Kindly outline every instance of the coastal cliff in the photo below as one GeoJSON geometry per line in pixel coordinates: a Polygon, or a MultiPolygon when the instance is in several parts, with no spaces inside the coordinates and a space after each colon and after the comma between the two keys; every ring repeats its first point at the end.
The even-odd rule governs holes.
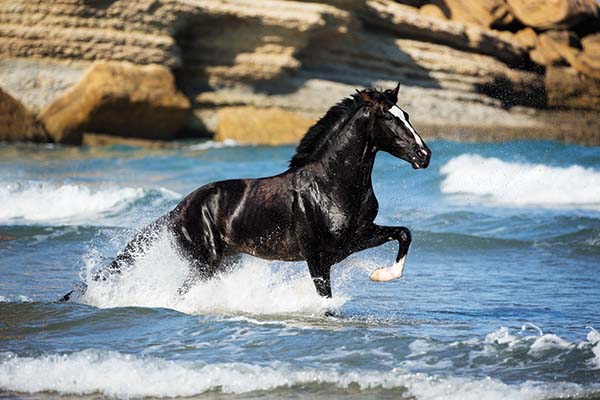
{"type": "Polygon", "coordinates": [[[0,119],[14,121],[29,117],[30,132],[3,134],[0,128],[0,140],[47,140],[80,145],[89,133],[166,140],[184,137],[212,137],[243,142],[275,144],[295,142],[331,105],[362,87],[402,85],[399,104],[409,112],[414,125],[428,137],[456,138],[461,140],[531,138],[555,139],[600,145],[600,8],[594,0],[535,1],[517,0],[350,1],[152,0],[65,0],[49,2],[38,0],[0,0],[0,89],[29,111],[3,115],[0,119]]]}

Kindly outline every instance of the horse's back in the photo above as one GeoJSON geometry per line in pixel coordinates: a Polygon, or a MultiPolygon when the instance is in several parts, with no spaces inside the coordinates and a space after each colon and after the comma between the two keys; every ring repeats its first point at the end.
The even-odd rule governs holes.
{"type": "Polygon", "coordinates": [[[226,246],[230,250],[242,252],[268,259],[302,260],[301,252],[297,240],[297,228],[293,214],[294,193],[290,177],[282,174],[274,177],[255,179],[240,179],[220,181],[203,186],[186,197],[177,208],[179,219],[188,232],[192,240],[197,240],[198,236],[215,236],[212,240],[216,242],[216,246],[226,246]]]}

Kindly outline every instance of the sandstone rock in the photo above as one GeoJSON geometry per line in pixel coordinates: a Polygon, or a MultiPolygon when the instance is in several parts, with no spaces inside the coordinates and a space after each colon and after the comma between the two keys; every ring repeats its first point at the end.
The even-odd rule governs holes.
{"type": "Polygon", "coordinates": [[[548,31],[539,36],[538,46],[535,51],[532,57],[537,62],[546,66],[555,65],[569,65],[577,71],[595,79],[600,79],[600,52],[595,51],[598,44],[594,45],[594,41],[599,36],[595,36],[586,40],[586,46],[583,51],[580,48],[580,44],[579,40],[574,33],[567,31],[548,31]]]}
{"type": "MultiPolygon", "coordinates": [[[[441,131],[450,125],[462,127],[511,129],[527,132],[536,122],[529,121],[529,111],[520,113],[514,104],[541,105],[538,98],[545,79],[531,71],[521,69],[529,51],[536,54],[537,39],[534,30],[526,29],[515,34],[488,29],[508,22],[501,0],[435,0],[435,5],[423,0],[326,0],[322,1],[246,0],[112,0],[108,1],[70,0],[51,2],[40,0],[0,0],[0,81],[5,89],[21,100],[31,110],[48,109],[59,93],[77,82],[84,70],[97,60],[128,61],[137,65],[158,64],[175,71],[178,86],[195,103],[185,126],[192,135],[211,134],[220,129],[219,109],[243,108],[247,115],[274,110],[309,119],[318,118],[332,104],[360,86],[390,86],[401,80],[404,89],[402,103],[410,108],[415,121],[434,121],[441,131]],[[474,24],[446,20],[451,11],[438,6],[452,3],[472,13],[474,24]]],[[[151,129],[140,132],[126,118],[132,109],[146,109],[131,100],[129,94],[117,96],[123,104],[111,94],[101,112],[88,105],[92,96],[81,82],[77,86],[82,100],[58,100],[48,124],[62,135],[61,140],[75,143],[81,140],[81,131],[159,137],[151,129]],[[102,120],[100,126],[89,123],[102,120]]],[[[594,46],[593,39],[583,38],[583,50],[573,46],[559,62],[594,76],[597,51],[587,51],[585,40],[594,46]]],[[[158,126],[157,119],[164,111],[149,113],[147,126],[158,126]]],[[[105,143],[109,137],[86,135],[87,143],[105,143]]],[[[272,121],[272,135],[278,136],[284,129],[275,128],[275,117],[272,121]]],[[[99,85],[88,83],[91,93],[101,92],[99,85]]],[[[121,93],[113,85],[107,84],[110,92],[121,93]]],[[[580,35],[594,30],[583,30],[579,24],[577,30],[580,35]]],[[[285,127],[285,116],[278,121],[285,127]]]]}
{"type": "Polygon", "coordinates": [[[91,133],[83,133],[82,145],[91,147],[106,146],[121,146],[142,147],[146,149],[159,149],[172,147],[174,146],[173,142],[169,142],[158,140],[154,140],[134,138],[110,135],[91,133]]]}
{"type": "Polygon", "coordinates": [[[600,80],[600,54],[596,53],[578,52],[577,53],[571,54],[568,60],[571,66],[577,71],[597,80],[600,80]]]}
{"type": "Polygon", "coordinates": [[[450,21],[443,21],[437,18],[428,17],[412,11],[407,7],[403,7],[389,0],[368,0],[366,5],[370,13],[365,14],[365,18],[370,22],[404,37],[429,41],[492,56],[507,63],[521,63],[526,53],[526,49],[519,44],[496,31],[484,29],[477,26],[450,21]]]}
{"type": "Polygon", "coordinates": [[[508,26],[514,22],[514,18],[506,2],[502,0],[436,0],[441,9],[448,10],[450,19],[454,21],[479,25],[488,28],[500,28],[508,26]]]}
{"type": "Polygon", "coordinates": [[[596,55],[600,54],[600,32],[592,35],[587,36],[581,39],[581,43],[584,50],[586,54],[596,54],[596,55]]]}
{"type": "Polygon", "coordinates": [[[0,81],[4,89],[22,102],[36,116],[42,109],[56,99],[60,94],[79,81],[85,70],[89,67],[89,63],[55,61],[46,59],[0,58],[0,81]]]}
{"type": "Polygon", "coordinates": [[[6,57],[47,58],[51,59],[87,61],[104,60],[130,61],[141,64],[157,63],[172,66],[181,64],[180,52],[173,35],[175,25],[183,23],[186,13],[199,9],[184,2],[143,0],[132,2],[125,1],[93,2],[82,0],[51,2],[40,0],[5,0],[0,2],[0,52],[6,57]]]}
{"type": "Polygon", "coordinates": [[[577,37],[574,33],[567,31],[548,31],[539,35],[536,50],[539,54],[534,56],[536,61],[540,64],[548,66],[553,65],[565,65],[570,58],[578,51],[579,41],[577,37]]]}
{"type": "Polygon", "coordinates": [[[301,139],[308,129],[315,121],[299,114],[274,107],[263,109],[245,106],[239,107],[224,107],[218,110],[218,125],[214,140],[221,140],[231,139],[241,143],[272,145],[278,145],[296,143],[301,139]]]}
{"type": "Polygon", "coordinates": [[[516,32],[514,36],[515,40],[519,42],[521,45],[527,49],[534,49],[537,45],[537,35],[535,31],[529,27],[520,30],[516,32]]]}
{"type": "Polygon", "coordinates": [[[4,91],[0,88],[0,141],[17,142],[22,141],[43,142],[47,142],[51,141],[41,125],[38,123],[24,105],[4,91]]]}
{"type": "Polygon", "coordinates": [[[549,106],[579,108],[600,110],[600,80],[591,78],[579,73],[571,68],[559,67],[550,67],[546,69],[545,82],[549,106]]]}
{"type": "Polygon", "coordinates": [[[543,29],[561,29],[573,27],[578,23],[585,20],[597,20],[599,15],[598,3],[594,0],[506,0],[516,18],[526,25],[534,28],[543,29]]]}
{"type": "Polygon", "coordinates": [[[583,52],[578,53],[575,58],[576,59],[570,61],[572,66],[579,71],[587,75],[596,79],[600,79],[600,33],[588,36],[582,39],[583,52]]]}
{"type": "Polygon", "coordinates": [[[448,16],[444,13],[442,9],[435,4],[430,3],[424,5],[419,9],[419,13],[425,16],[430,17],[446,20],[448,19],[448,16]]]}
{"type": "Polygon", "coordinates": [[[322,37],[337,37],[359,27],[357,22],[352,19],[350,13],[325,4],[272,0],[258,2],[252,1],[204,1],[200,3],[206,16],[197,18],[196,23],[190,25],[180,37],[179,41],[183,54],[184,65],[181,74],[184,80],[194,86],[207,85],[211,86],[240,81],[251,81],[258,82],[276,79],[280,76],[300,68],[302,64],[298,57],[310,43],[322,37]]]}
{"type": "Polygon", "coordinates": [[[40,117],[49,132],[58,143],[80,144],[84,132],[104,133],[150,139],[173,139],[177,131],[182,125],[188,113],[190,105],[186,97],[175,89],[173,76],[167,68],[158,65],[138,66],[128,63],[106,62],[97,62],[92,65],[79,82],[41,112],[40,117]]]}

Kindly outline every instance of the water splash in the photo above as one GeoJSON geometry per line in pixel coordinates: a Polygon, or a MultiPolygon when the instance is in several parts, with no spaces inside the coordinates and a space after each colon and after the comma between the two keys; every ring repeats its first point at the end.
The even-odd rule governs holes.
{"type": "Polygon", "coordinates": [[[134,266],[118,275],[111,275],[107,281],[94,281],[92,277],[98,269],[102,269],[101,261],[96,252],[90,252],[86,260],[86,269],[84,275],[88,288],[81,301],[87,304],[99,307],[112,307],[135,306],[172,308],[189,314],[229,314],[233,313],[266,314],[297,313],[310,314],[322,314],[328,310],[338,310],[349,298],[344,294],[337,294],[331,299],[325,299],[318,296],[305,266],[287,263],[269,262],[247,256],[243,257],[233,268],[233,272],[220,275],[208,281],[196,284],[184,295],[177,294],[189,272],[189,264],[175,248],[172,235],[165,231],[158,233],[153,244],[141,253],[136,255],[134,266]]]}

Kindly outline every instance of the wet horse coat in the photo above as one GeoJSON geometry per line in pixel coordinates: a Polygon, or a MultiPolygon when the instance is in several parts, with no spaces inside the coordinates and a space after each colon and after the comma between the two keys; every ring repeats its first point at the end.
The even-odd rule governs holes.
{"type": "Polygon", "coordinates": [[[374,271],[370,278],[382,281],[400,277],[411,239],[410,231],[404,227],[380,226],[373,224],[378,211],[378,203],[373,191],[371,175],[377,152],[384,151],[409,162],[415,169],[428,167],[431,151],[412,127],[407,114],[396,105],[398,92],[397,88],[383,92],[372,89],[363,90],[333,106],[307,133],[300,143],[287,171],[275,176],[257,179],[239,179],[216,182],[201,187],[184,198],[176,208],[139,233],[106,269],[110,272],[117,272],[133,263],[135,254],[150,244],[152,233],[164,225],[174,233],[181,252],[189,259],[192,266],[190,276],[184,286],[190,286],[196,278],[208,279],[226,268],[231,257],[244,253],[266,259],[289,261],[306,261],[317,291],[322,296],[331,297],[330,268],[353,253],[394,240],[400,243],[395,266],[374,271]]]}

